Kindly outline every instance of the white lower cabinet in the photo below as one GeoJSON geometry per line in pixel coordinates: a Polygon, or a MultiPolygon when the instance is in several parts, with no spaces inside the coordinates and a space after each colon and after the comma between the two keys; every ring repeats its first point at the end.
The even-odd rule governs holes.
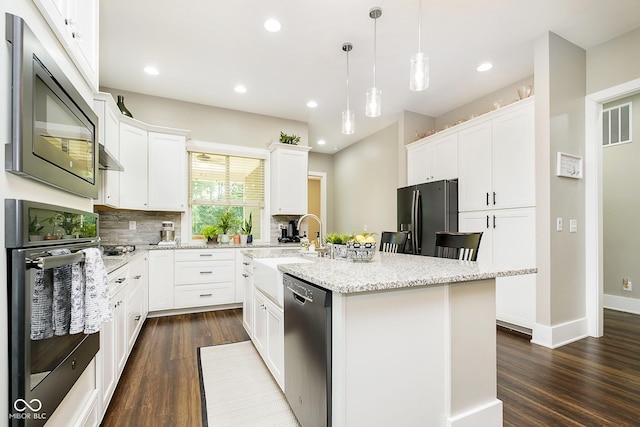
{"type": "Polygon", "coordinates": [[[201,307],[222,304],[234,303],[236,291],[235,286],[236,279],[235,274],[235,249],[185,249],[175,251],[174,296],[174,308],[182,308],[201,307]]]}
{"type": "MultiPolygon", "coordinates": [[[[532,267],[536,266],[535,247],[535,208],[524,208],[522,209],[500,209],[487,211],[463,212],[459,213],[459,230],[463,232],[483,232],[477,261],[500,266],[519,268],[524,267],[532,267]]],[[[531,329],[535,321],[536,295],[536,274],[496,278],[496,315],[498,320],[526,328],[531,329]]]]}
{"type": "Polygon", "coordinates": [[[255,345],[262,357],[266,365],[282,390],[284,391],[284,316],[283,309],[277,306],[259,290],[254,288],[253,291],[253,334],[252,338],[255,345]]]}
{"type": "Polygon", "coordinates": [[[154,311],[165,310],[174,308],[174,249],[164,249],[162,250],[153,250],[149,251],[149,282],[148,311],[154,311]]]}

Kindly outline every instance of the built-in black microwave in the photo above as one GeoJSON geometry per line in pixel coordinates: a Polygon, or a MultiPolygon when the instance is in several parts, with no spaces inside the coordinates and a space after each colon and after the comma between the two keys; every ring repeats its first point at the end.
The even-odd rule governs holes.
{"type": "Polygon", "coordinates": [[[25,176],[88,198],[97,198],[98,165],[97,116],[56,63],[22,18],[6,13],[6,39],[11,44],[12,64],[12,129],[11,138],[5,148],[5,169],[10,172],[25,176]]]}

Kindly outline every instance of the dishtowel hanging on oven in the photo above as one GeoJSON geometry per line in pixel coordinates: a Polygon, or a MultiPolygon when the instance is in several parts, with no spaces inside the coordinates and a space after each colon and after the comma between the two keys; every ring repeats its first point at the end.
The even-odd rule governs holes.
{"type": "Polygon", "coordinates": [[[102,322],[108,322],[112,320],[112,315],[109,301],[107,273],[98,248],[88,248],[81,251],[84,253],[84,263],[82,264],[80,273],[84,280],[82,280],[72,287],[71,298],[71,323],[70,334],[82,332],[89,334],[100,331],[102,322]]]}

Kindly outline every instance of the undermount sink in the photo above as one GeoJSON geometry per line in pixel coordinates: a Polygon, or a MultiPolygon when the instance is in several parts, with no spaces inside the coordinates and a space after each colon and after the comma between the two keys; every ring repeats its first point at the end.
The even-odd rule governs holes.
{"type": "Polygon", "coordinates": [[[314,261],[300,257],[282,257],[280,258],[267,258],[255,259],[253,262],[253,278],[254,286],[262,292],[281,308],[283,307],[283,299],[284,293],[282,280],[283,276],[282,272],[277,267],[281,264],[310,263],[314,261]]]}

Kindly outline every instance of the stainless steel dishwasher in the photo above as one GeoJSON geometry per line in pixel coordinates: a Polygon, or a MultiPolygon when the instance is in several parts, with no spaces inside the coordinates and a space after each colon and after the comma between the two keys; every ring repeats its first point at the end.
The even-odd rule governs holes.
{"type": "Polygon", "coordinates": [[[331,426],[331,378],[332,296],[331,292],[289,275],[285,274],[283,278],[284,294],[284,359],[285,395],[300,424],[304,427],[331,426]]]}

